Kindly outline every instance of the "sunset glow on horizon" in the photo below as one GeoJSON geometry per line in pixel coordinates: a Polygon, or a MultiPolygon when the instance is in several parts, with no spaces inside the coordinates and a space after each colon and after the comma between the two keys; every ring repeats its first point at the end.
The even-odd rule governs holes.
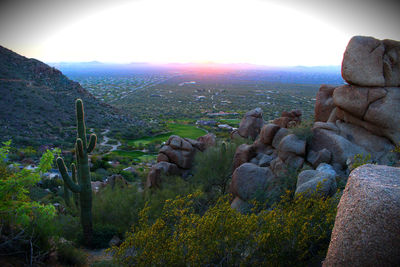
{"type": "Polygon", "coordinates": [[[138,62],[161,63],[202,63],[206,62],[225,63],[245,63],[274,66],[287,66],[302,65],[307,66],[340,65],[344,49],[354,33],[350,31],[344,31],[339,26],[290,5],[279,5],[280,1],[242,0],[142,0],[140,1],[117,1],[115,5],[96,8],[76,17],[72,20],[60,22],[56,18],[52,19],[59,26],[55,29],[49,30],[31,43],[20,41],[24,38],[18,38],[19,42],[6,40],[5,44],[10,44],[9,48],[28,57],[33,57],[46,62],[77,62],[94,61],[119,63],[138,62]]]}
{"type": "Polygon", "coordinates": [[[249,63],[265,65],[292,65],[296,62],[304,62],[308,65],[322,65],[327,62],[334,65],[340,64],[340,56],[349,38],[335,29],[294,10],[258,1],[234,1],[230,0],[220,1],[205,0],[198,4],[185,0],[162,1],[152,0],[130,3],[91,15],[66,27],[43,42],[40,57],[47,61],[85,61],[96,60],[104,62],[113,62],[190,63],[211,62],[224,63],[249,63]],[[320,43],[314,42],[317,35],[320,43]],[[310,41],[315,43],[310,46],[310,41]]]}

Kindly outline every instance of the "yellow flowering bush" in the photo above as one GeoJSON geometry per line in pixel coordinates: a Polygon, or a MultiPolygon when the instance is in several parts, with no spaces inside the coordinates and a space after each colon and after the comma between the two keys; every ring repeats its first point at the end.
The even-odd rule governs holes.
{"type": "Polygon", "coordinates": [[[173,200],[167,200],[160,216],[153,224],[148,219],[149,206],[146,206],[140,213],[140,220],[138,224],[134,225],[121,246],[110,249],[116,262],[128,266],[189,266],[216,265],[220,266],[253,265],[258,264],[270,266],[283,265],[287,266],[306,265],[314,261],[320,261],[325,254],[328,246],[336,212],[338,198],[328,198],[324,199],[316,196],[308,198],[302,196],[292,199],[290,191],[283,196],[281,201],[270,210],[262,210],[258,213],[242,214],[230,208],[228,196],[222,197],[202,215],[195,212],[198,199],[202,196],[199,192],[182,197],[177,197],[173,200]]]}

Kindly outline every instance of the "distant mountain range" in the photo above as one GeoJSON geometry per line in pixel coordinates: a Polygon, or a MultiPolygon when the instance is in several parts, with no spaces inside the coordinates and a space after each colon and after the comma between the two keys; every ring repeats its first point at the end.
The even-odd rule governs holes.
{"type": "Polygon", "coordinates": [[[82,75],[124,75],[158,73],[177,73],[186,74],[209,73],[213,75],[218,74],[228,75],[230,78],[242,79],[263,80],[271,82],[307,84],[343,84],[344,82],[341,76],[341,70],[340,66],[296,66],[284,67],[280,66],[276,67],[251,64],[231,64],[209,63],[180,63],[156,64],[139,62],[125,63],[104,63],[95,61],[89,62],[54,62],[48,64],[59,69],[69,77],[76,77],[82,75]]]}
{"type": "MultiPolygon", "coordinates": [[[[15,144],[24,145],[62,144],[75,138],[75,111],[74,102],[78,97],[84,100],[86,124],[88,128],[101,129],[119,129],[131,126],[145,125],[145,123],[134,119],[112,106],[102,103],[77,83],[69,79],[57,69],[35,59],[29,59],[1,46],[0,47],[0,141],[12,139],[15,144]]],[[[73,148],[73,142],[67,146],[73,148]]]]}

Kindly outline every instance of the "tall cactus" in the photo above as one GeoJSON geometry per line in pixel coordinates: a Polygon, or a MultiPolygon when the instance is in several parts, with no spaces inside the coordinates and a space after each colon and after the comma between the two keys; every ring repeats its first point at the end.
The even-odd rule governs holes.
{"type": "Polygon", "coordinates": [[[87,146],[86,130],[85,128],[83,103],[81,99],[76,99],[77,137],[75,147],[76,166],[73,162],[71,165],[72,179],[69,175],[63,159],[60,157],[57,158],[57,164],[62,177],[65,183],[72,192],[79,195],[81,216],[81,221],[85,243],[90,246],[91,244],[93,232],[92,225],[92,194],[88,154],[94,150],[96,143],[98,137],[94,134],[90,135],[89,143],[87,146]],[[75,182],[78,181],[78,184],[75,182]]]}

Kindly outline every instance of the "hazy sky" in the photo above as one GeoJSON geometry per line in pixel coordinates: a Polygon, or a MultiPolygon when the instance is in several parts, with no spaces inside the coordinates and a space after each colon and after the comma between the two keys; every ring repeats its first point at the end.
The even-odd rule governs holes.
{"type": "Polygon", "coordinates": [[[343,53],[349,39],[354,35],[367,35],[382,39],[386,38],[400,40],[400,5],[395,3],[400,1],[342,0],[331,1],[317,0],[111,0],[20,0],[6,1],[2,0],[0,6],[0,44],[27,57],[32,57],[46,62],[69,61],[138,62],[194,62],[251,63],[267,65],[340,65],[343,53]]]}

